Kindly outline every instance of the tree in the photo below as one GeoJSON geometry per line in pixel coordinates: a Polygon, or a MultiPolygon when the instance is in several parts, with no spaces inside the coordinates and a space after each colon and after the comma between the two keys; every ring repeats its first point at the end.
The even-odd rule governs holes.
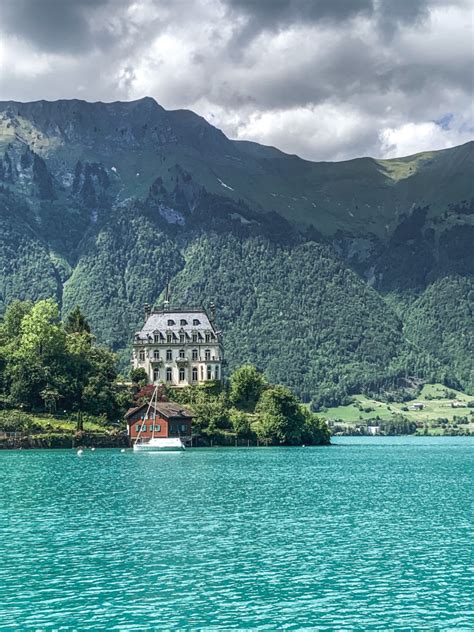
{"type": "Polygon", "coordinates": [[[67,318],[64,326],[64,330],[68,333],[92,333],[88,322],[78,306],[76,306],[69,314],[67,318]]]}
{"type": "Polygon", "coordinates": [[[302,442],[307,445],[328,445],[330,442],[330,438],[331,434],[329,429],[325,420],[320,418],[305,407],[301,407],[304,418],[304,426],[301,438],[302,442]]]}
{"type": "Polygon", "coordinates": [[[238,407],[250,412],[254,410],[257,403],[262,393],[267,386],[267,382],[263,374],[258,371],[255,366],[248,364],[240,367],[234,371],[230,378],[230,398],[234,406],[238,407]]]}
{"type": "Polygon", "coordinates": [[[274,444],[295,445],[300,443],[305,424],[305,417],[295,395],[286,387],[278,385],[265,390],[262,394],[255,409],[258,419],[254,425],[254,429],[260,441],[267,442],[274,444]]]}
{"type": "Polygon", "coordinates": [[[137,368],[132,368],[129,375],[131,380],[134,384],[143,386],[147,384],[148,380],[148,376],[144,368],[139,367],[137,368]]]}

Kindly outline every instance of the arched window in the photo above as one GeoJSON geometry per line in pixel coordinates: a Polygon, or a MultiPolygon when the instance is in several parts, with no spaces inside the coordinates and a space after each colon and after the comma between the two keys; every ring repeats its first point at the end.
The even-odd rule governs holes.
{"type": "Polygon", "coordinates": [[[185,380],[185,370],[184,368],[180,368],[179,371],[179,381],[182,382],[185,380]]]}
{"type": "Polygon", "coordinates": [[[200,323],[199,319],[193,319],[193,326],[198,326],[200,323]]]}
{"type": "Polygon", "coordinates": [[[207,380],[211,380],[212,378],[212,371],[211,366],[208,366],[207,369],[207,380]]]}
{"type": "Polygon", "coordinates": [[[205,350],[205,360],[208,361],[209,361],[211,357],[211,353],[209,349],[205,350]]]}
{"type": "Polygon", "coordinates": [[[171,382],[172,380],[172,370],[169,366],[166,370],[166,380],[167,382],[171,382]]]}
{"type": "Polygon", "coordinates": [[[192,380],[193,382],[197,382],[198,380],[198,369],[195,367],[193,367],[192,370],[192,380]]]}
{"type": "Polygon", "coordinates": [[[175,323],[175,321],[171,319],[167,319],[169,320],[167,322],[168,326],[173,326],[175,323]]]}
{"type": "Polygon", "coordinates": [[[198,351],[197,349],[193,349],[192,352],[192,360],[196,361],[198,358],[198,351]]]}
{"type": "Polygon", "coordinates": [[[153,356],[154,360],[159,360],[160,358],[160,354],[159,350],[155,349],[153,353],[153,356]]]}
{"type": "Polygon", "coordinates": [[[185,319],[181,319],[180,321],[180,325],[183,326],[187,325],[187,321],[185,319]]]}

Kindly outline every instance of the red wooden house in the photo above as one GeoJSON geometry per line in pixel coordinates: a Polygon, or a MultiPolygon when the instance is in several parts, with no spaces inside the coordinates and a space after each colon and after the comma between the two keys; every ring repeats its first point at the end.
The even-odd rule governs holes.
{"type": "Polygon", "coordinates": [[[128,435],[132,445],[140,432],[140,438],[145,440],[153,437],[160,437],[164,438],[173,437],[179,437],[185,443],[191,440],[191,435],[192,413],[188,410],[184,409],[182,405],[174,402],[159,402],[150,406],[146,403],[134,408],[129,409],[125,415],[128,435]]]}

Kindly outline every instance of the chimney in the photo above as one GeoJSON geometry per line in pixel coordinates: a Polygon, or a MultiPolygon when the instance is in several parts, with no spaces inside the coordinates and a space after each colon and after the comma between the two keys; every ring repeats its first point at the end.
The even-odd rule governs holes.
{"type": "Polygon", "coordinates": [[[151,313],[151,309],[149,304],[147,302],[144,306],[145,321],[146,320],[147,320],[151,313]]]}
{"type": "Polygon", "coordinates": [[[214,302],[211,302],[209,305],[209,318],[211,322],[215,320],[216,310],[216,308],[214,302]]]}

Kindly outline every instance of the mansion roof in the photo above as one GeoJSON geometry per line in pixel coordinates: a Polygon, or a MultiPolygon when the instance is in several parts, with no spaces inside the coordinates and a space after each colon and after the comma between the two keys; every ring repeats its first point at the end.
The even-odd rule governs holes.
{"type": "Polygon", "coordinates": [[[212,323],[204,310],[183,310],[177,311],[168,310],[152,312],[148,317],[141,330],[137,333],[140,338],[146,338],[153,335],[157,331],[163,333],[169,331],[176,333],[183,331],[187,333],[194,331],[200,332],[209,331],[215,331],[212,323]]]}

